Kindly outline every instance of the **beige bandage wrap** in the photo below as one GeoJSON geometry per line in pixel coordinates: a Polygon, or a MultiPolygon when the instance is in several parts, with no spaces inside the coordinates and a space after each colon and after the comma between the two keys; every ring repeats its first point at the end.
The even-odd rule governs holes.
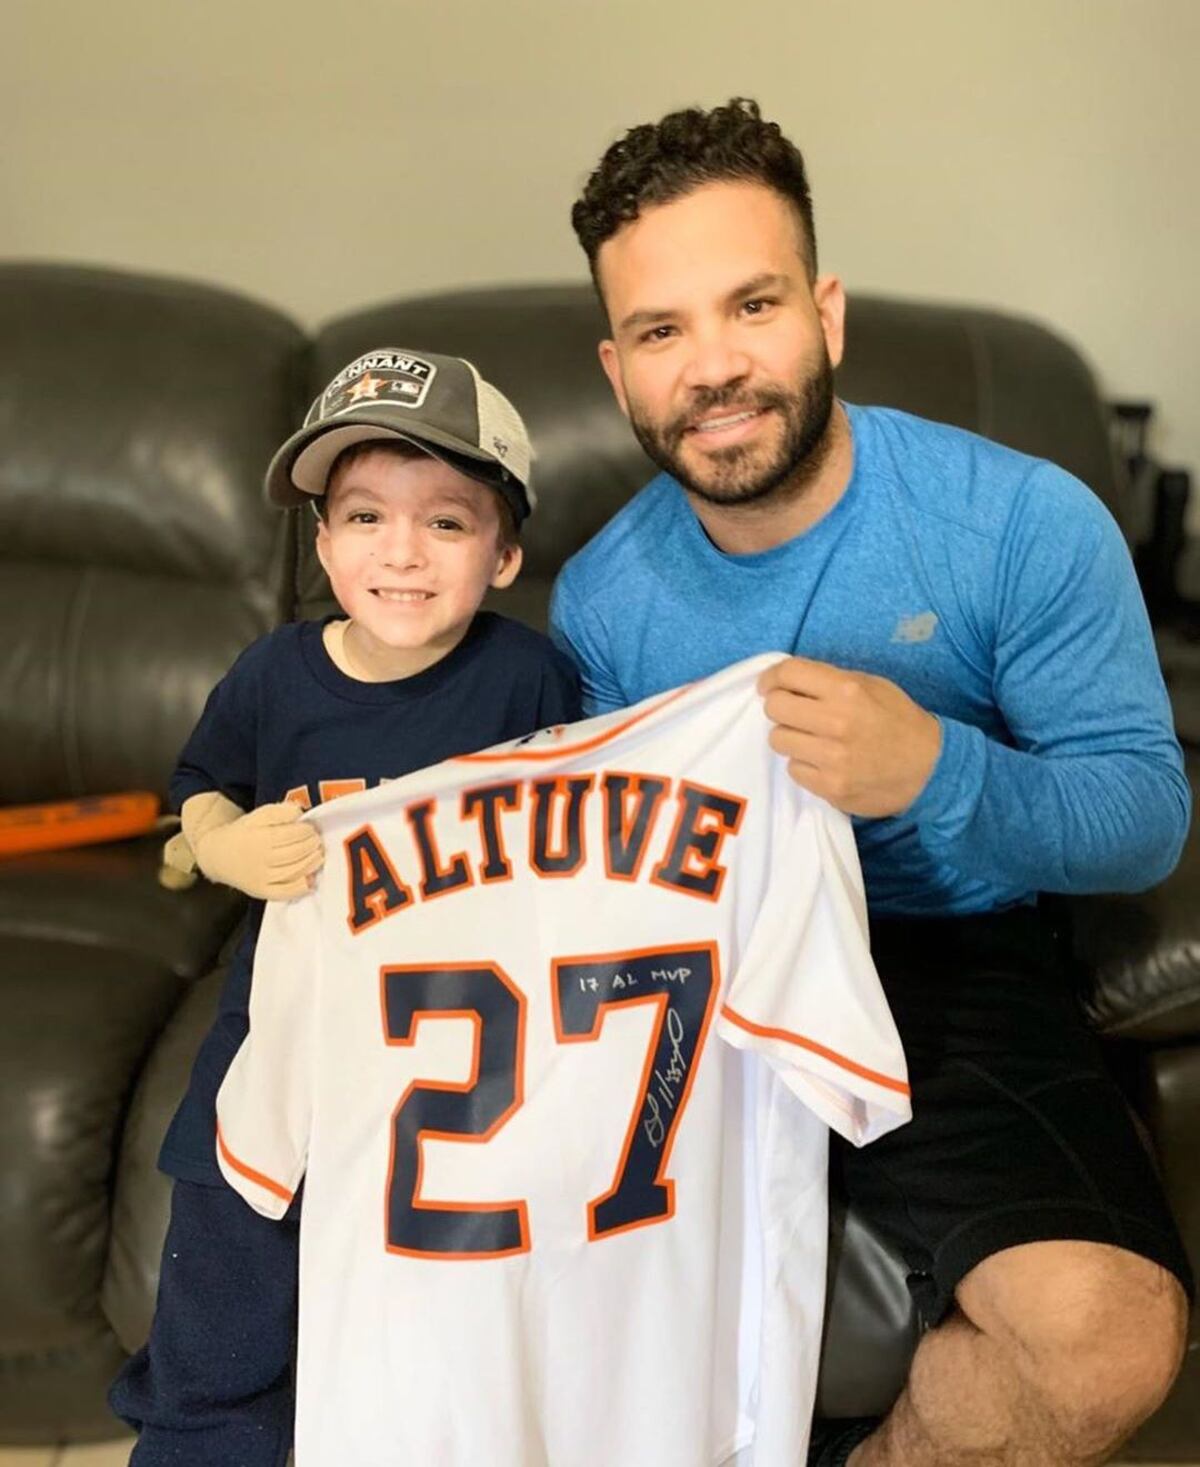
{"type": "Polygon", "coordinates": [[[198,866],[208,880],[229,885],[250,896],[268,900],[287,900],[303,895],[310,889],[310,878],[323,864],[324,852],[318,833],[309,825],[300,823],[301,808],[291,800],[263,805],[248,814],[217,791],[190,797],[182,807],[182,832],[198,866]]]}
{"type": "Polygon", "coordinates": [[[185,890],[194,885],[197,878],[197,866],[190,844],[181,829],[171,836],[163,846],[158,879],[161,885],[170,890],[185,890]]]}

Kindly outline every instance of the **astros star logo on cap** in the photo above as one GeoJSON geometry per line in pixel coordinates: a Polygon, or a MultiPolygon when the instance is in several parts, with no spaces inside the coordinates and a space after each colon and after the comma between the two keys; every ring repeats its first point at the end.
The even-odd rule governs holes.
{"type": "Polygon", "coordinates": [[[358,401],[365,398],[374,399],[385,385],[384,380],[373,376],[368,372],[360,378],[349,390],[348,396],[351,401],[358,401]]]}

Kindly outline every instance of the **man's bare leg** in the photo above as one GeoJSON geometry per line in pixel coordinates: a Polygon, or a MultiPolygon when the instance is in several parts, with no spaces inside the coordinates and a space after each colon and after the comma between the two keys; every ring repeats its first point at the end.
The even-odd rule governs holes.
{"type": "Polygon", "coordinates": [[[964,1278],[957,1291],[957,1310],[921,1340],[903,1394],[873,1436],[850,1454],[849,1467],[1080,1467],[1103,1462],[1165,1398],[1181,1362],[1186,1338],[1187,1310],[1185,1293],[1173,1275],[1141,1256],[1101,1244],[1055,1241],[1019,1245],[988,1258],[964,1278]]]}

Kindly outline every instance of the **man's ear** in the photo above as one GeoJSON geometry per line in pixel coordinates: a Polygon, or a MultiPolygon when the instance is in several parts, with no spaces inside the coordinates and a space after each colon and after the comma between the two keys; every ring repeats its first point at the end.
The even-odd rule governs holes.
{"type": "Polygon", "coordinates": [[[504,589],[511,585],[518,575],[523,559],[523,550],[519,543],[511,543],[503,546],[498,557],[497,568],[490,583],[493,588],[504,589]]]}
{"type": "Polygon", "coordinates": [[[835,368],[841,363],[844,349],[845,294],[843,285],[839,277],[831,275],[817,276],[813,284],[812,295],[820,320],[831,363],[835,368]]]}
{"type": "Polygon", "coordinates": [[[625,416],[629,417],[628,406],[616,344],[610,338],[600,341],[598,348],[599,359],[621,410],[625,416]]]}

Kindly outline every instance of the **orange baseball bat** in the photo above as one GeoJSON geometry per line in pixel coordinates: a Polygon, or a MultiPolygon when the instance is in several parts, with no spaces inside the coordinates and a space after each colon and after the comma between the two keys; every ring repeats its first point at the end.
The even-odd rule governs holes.
{"type": "Polygon", "coordinates": [[[0,857],[116,840],[144,833],[153,828],[159,812],[159,799],[153,793],[134,791],[62,801],[0,808],[0,857]]]}

